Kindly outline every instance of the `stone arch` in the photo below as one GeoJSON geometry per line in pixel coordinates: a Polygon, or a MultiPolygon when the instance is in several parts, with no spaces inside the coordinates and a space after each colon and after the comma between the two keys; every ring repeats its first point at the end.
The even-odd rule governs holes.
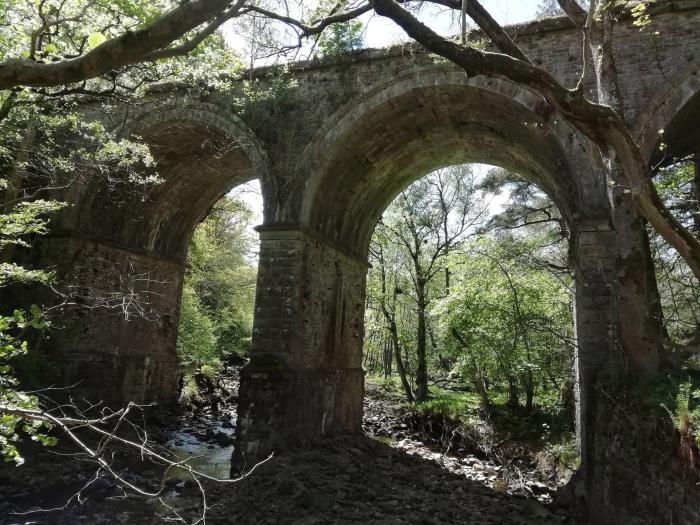
{"type": "Polygon", "coordinates": [[[269,180],[267,155],[251,129],[237,116],[214,104],[202,102],[148,106],[118,128],[122,136],[137,136],[149,144],[165,182],[155,188],[150,198],[149,211],[145,217],[144,230],[137,242],[147,250],[183,258],[190,235],[197,223],[201,221],[214,203],[232,188],[255,178],[260,179],[264,200],[268,194],[265,189],[269,180]]]}
{"type": "Polygon", "coordinates": [[[637,140],[644,158],[653,164],[664,162],[663,155],[656,148],[662,140],[672,148],[664,153],[666,157],[679,156],[696,151],[687,151],[690,144],[700,145],[700,129],[697,125],[700,115],[700,62],[695,61],[686,67],[653,96],[637,116],[632,131],[632,136],[637,140]],[[664,130],[663,139],[659,130],[664,130]]]}
{"type": "Polygon", "coordinates": [[[125,400],[170,402],[178,397],[179,365],[176,346],[185,258],[189,241],[196,226],[214,205],[230,188],[258,177],[263,187],[268,180],[266,154],[251,131],[234,115],[214,104],[158,98],[141,104],[139,113],[129,115],[127,107],[116,108],[113,115],[101,116],[104,122],[111,118],[122,122],[114,128],[123,137],[137,137],[149,146],[163,182],[146,188],[140,193],[133,192],[128,183],[114,188],[102,177],[95,177],[73,192],[66,234],[45,240],[46,253],[61,254],[56,265],[62,284],[80,304],[95,302],[103,306],[64,317],[64,328],[53,335],[52,359],[62,371],[65,384],[78,383],[96,401],[119,403],[125,400]]]}
{"type": "MultiPolygon", "coordinates": [[[[590,384],[600,356],[608,347],[609,311],[599,306],[610,302],[608,259],[612,259],[608,203],[599,151],[555,114],[550,114],[535,94],[514,84],[490,77],[467,78],[461,70],[438,65],[409,71],[369,90],[344,106],[327,120],[303,151],[299,170],[307,175],[298,223],[268,223],[261,231],[261,254],[257,308],[251,360],[242,377],[236,452],[241,462],[246,454],[254,456],[333,433],[358,431],[361,425],[363,380],[362,355],[367,247],[377,221],[390,201],[411,182],[442,166],[474,162],[500,165],[534,181],[554,199],[572,228],[574,252],[584,254],[576,266],[576,287],[579,382],[590,384]]],[[[588,397],[590,388],[579,393],[579,434],[584,442],[588,397]]]]}
{"type": "Polygon", "coordinates": [[[341,108],[319,131],[305,150],[306,170],[310,175],[301,211],[301,222],[323,236],[351,249],[358,257],[363,257],[375,224],[388,203],[408,184],[433,170],[446,165],[475,162],[499,165],[517,172],[531,179],[553,198],[569,222],[605,217],[607,213],[601,163],[597,151],[566,122],[555,114],[547,114],[547,108],[536,94],[508,81],[482,76],[468,78],[461,70],[438,65],[409,71],[385,84],[376,87],[341,108]]]}

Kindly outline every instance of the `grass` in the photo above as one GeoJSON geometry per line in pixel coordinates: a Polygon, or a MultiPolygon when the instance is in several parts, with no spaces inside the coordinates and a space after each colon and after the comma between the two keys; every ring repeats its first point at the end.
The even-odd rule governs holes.
{"type": "Polygon", "coordinates": [[[479,398],[477,394],[471,392],[461,393],[447,391],[431,388],[431,399],[421,403],[415,404],[415,409],[421,413],[443,415],[458,421],[466,420],[478,413],[479,407],[479,398]]]}

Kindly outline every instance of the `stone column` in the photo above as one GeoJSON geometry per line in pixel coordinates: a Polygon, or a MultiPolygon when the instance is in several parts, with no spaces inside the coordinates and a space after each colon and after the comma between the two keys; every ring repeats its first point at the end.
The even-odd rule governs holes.
{"type": "Polygon", "coordinates": [[[361,365],[363,334],[365,283],[367,263],[319,236],[298,226],[277,225],[260,227],[261,242],[251,361],[242,373],[234,464],[234,470],[248,467],[271,452],[310,442],[331,434],[361,431],[364,374],[361,365]]]}
{"type": "Polygon", "coordinates": [[[698,489],[684,479],[683,468],[676,459],[672,425],[658,403],[649,396],[645,383],[654,376],[644,366],[650,361],[638,359],[657,353],[663,361],[664,353],[654,348],[661,345],[661,315],[650,253],[642,222],[612,231],[605,231],[605,224],[581,225],[576,237],[575,253],[576,289],[576,318],[578,338],[577,381],[579,404],[578,424],[582,458],[579,487],[585,489],[588,522],[604,525],[623,523],[699,523],[698,489]]]}
{"type": "Polygon", "coordinates": [[[572,264],[575,280],[575,331],[577,339],[577,348],[575,362],[576,429],[581,461],[581,475],[586,487],[590,486],[595,476],[596,439],[599,431],[596,420],[596,385],[600,372],[609,366],[609,360],[614,357],[614,322],[615,300],[613,286],[615,257],[614,252],[615,233],[611,231],[608,221],[592,221],[585,224],[579,224],[573,236],[572,253],[572,264]]]}
{"type": "Polygon", "coordinates": [[[102,402],[119,408],[130,401],[141,403],[168,403],[177,399],[179,388],[179,367],[176,349],[180,299],[184,267],[181,263],[107,243],[66,236],[42,239],[37,248],[37,260],[51,262],[34,266],[54,269],[57,274],[57,290],[64,296],[47,300],[47,289],[21,290],[20,304],[42,304],[47,307],[57,302],[65,304],[54,309],[59,315],[34,347],[35,361],[40,363],[42,370],[38,379],[44,386],[51,384],[60,387],[75,387],[70,389],[92,403],[102,402]]]}

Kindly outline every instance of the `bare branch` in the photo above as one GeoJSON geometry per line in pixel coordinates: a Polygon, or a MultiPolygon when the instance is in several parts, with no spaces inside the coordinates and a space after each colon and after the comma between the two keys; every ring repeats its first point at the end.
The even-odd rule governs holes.
{"type": "Polygon", "coordinates": [[[593,24],[597,0],[590,0],[588,15],[583,30],[583,56],[582,73],[575,90],[580,92],[583,88],[583,85],[588,75],[589,64],[592,59],[591,40],[591,31],[593,24]]]}
{"type": "Polygon", "coordinates": [[[255,6],[250,6],[249,10],[264,16],[268,18],[276,20],[295,27],[301,31],[301,38],[319,34],[327,27],[332,24],[346,22],[354,19],[367,12],[372,11],[372,7],[369,3],[343,13],[334,14],[315,21],[313,25],[307,25],[300,21],[287,15],[283,15],[255,6]]]}
{"type": "Polygon", "coordinates": [[[528,63],[529,60],[522,50],[514,42],[501,26],[481,4],[478,0],[468,0],[463,7],[462,0],[427,0],[432,3],[442,5],[457,10],[465,10],[478,26],[501,52],[528,63]]]}
{"type": "Polygon", "coordinates": [[[241,9],[245,0],[238,0],[234,6],[218,15],[201,31],[192,38],[184,43],[177,46],[156,51],[146,54],[141,58],[145,61],[152,61],[184,55],[192,51],[203,41],[212,34],[225,22],[243,13],[241,9]]]}

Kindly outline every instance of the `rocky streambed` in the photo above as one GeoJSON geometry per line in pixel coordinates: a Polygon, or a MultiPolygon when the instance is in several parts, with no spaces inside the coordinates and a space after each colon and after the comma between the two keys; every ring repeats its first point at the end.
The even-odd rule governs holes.
{"type": "MultiPolygon", "coordinates": [[[[8,485],[7,469],[0,470],[3,498],[0,502],[0,524],[145,524],[169,522],[180,523],[323,524],[327,523],[426,524],[474,523],[485,524],[575,524],[569,491],[559,490],[558,480],[544,479],[535,469],[522,471],[516,483],[508,469],[479,451],[447,450],[438,436],[427,435],[395,397],[381,392],[369,383],[367,389],[363,435],[345,436],[273,457],[245,479],[233,482],[194,481],[185,471],[170,470],[160,498],[149,498],[120,490],[109,477],[96,480],[77,498],[65,501],[90,479],[95,466],[53,458],[51,478],[38,473],[42,468],[39,457],[31,467],[33,474],[17,477],[12,486],[8,485]],[[16,513],[39,508],[55,510],[25,514],[16,513]]],[[[235,420],[236,372],[234,368],[222,382],[205,394],[192,410],[169,417],[169,423],[154,433],[175,458],[184,461],[201,471],[216,478],[228,478],[235,420]]],[[[162,469],[138,458],[122,463],[122,473],[135,485],[156,489],[161,483],[162,469]]]]}
{"type": "Polygon", "coordinates": [[[378,385],[367,382],[364,403],[363,430],[365,434],[403,452],[438,464],[446,471],[483,484],[493,490],[510,494],[534,498],[543,503],[551,503],[564,486],[570,481],[573,472],[557,462],[556,458],[544,453],[530,450],[520,444],[501,439],[496,443],[488,441],[494,436],[465,436],[460,424],[445,417],[419,414],[404,407],[402,396],[384,390],[378,385]]]}

